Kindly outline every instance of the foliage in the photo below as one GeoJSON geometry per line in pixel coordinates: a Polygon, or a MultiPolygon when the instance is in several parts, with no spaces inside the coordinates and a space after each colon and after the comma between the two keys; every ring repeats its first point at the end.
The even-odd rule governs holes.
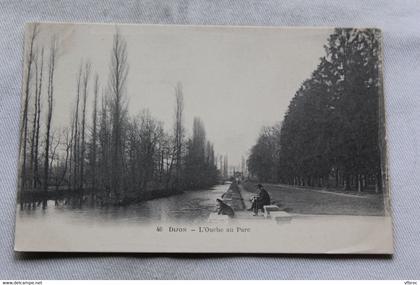
{"type": "Polygon", "coordinates": [[[360,190],[370,184],[375,184],[377,190],[382,188],[379,131],[379,117],[380,77],[379,70],[380,58],[379,31],[371,29],[336,29],[329,38],[325,47],[326,55],[322,57],[318,66],[310,78],[303,83],[291,101],[284,118],[279,136],[261,134],[256,145],[252,148],[248,164],[249,170],[261,180],[271,180],[273,176],[267,178],[267,174],[277,170],[277,181],[289,184],[316,186],[330,186],[330,180],[335,178],[335,187],[344,187],[349,190],[353,184],[360,190]],[[267,158],[267,152],[277,149],[264,147],[269,140],[274,140],[278,143],[278,156],[274,162],[272,158],[267,158]],[[259,159],[266,159],[271,165],[257,165],[259,159]]]}

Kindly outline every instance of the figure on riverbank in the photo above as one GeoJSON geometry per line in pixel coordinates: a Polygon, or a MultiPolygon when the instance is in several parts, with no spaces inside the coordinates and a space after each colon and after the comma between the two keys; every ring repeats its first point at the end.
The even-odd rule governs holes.
{"type": "Polygon", "coordinates": [[[269,193],[265,190],[262,184],[258,184],[257,186],[259,190],[258,194],[254,197],[251,199],[252,203],[252,205],[250,209],[247,210],[252,211],[254,212],[254,216],[258,215],[258,212],[260,208],[263,212],[264,210],[264,206],[266,205],[270,205],[271,201],[270,202],[270,197],[269,193]]]}
{"type": "Polygon", "coordinates": [[[222,201],[222,200],[218,198],[218,199],[215,200],[218,202],[218,208],[217,206],[218,211],[218,215],[226,215],[230,217],[234,217],[234,211],[231,206],[230,206],[222,201]]]}

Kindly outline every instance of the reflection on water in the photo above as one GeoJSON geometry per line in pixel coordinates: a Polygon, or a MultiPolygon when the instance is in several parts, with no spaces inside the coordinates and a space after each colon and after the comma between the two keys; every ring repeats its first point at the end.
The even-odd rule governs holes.
{"type": "Polygon", "coordinates": [[[48,201],[48,207],[44,210],[39,208],[35,209],[26,209],[19,212],[20,217],[27,219],[51,218],[68,223],[78,223],[78,222],[95,224],[98,222],[105,223],[109,222],[116,223],[147,222],[151,221],[172,222],[180,221],[197,222],[207,220],[210,213],[216,211],[216,198],[220,197],[223,193],[227,191],[229,185],[218,185],[208,190],[188,191],[174,196],[147,201],[137,204],[124,207],[91,207],[86,205],[81,208],[76,209],[65,206],[55,206],[54,201],[48,201]]]}

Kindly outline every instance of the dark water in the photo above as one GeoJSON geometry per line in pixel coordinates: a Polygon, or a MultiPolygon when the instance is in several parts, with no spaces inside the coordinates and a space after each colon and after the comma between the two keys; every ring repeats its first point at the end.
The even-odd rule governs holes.
{"type": "Polygon", "coordinates": [[[181,194],[169,197],[156,199],[124,207],[100,207],[84,206],[80,208],[71,208],[67,206],[55,206],[54,201],[48,201],[47,209],[26,209],[19,212],[20,217],[27,219],[48,219],[52,218],[67,223],[75,223],[80,222],[94,225],[98,222],[104,223],[111,222],[109,223],[121,222],[121,223],[158,221],[165,222],[173,222],[180,221],[197,222],[207,220],[210,213],[216,211],[216,198],[220,197],[228,189],[229,185],[219,185],[207,190],[187,191],[181,194]]]}

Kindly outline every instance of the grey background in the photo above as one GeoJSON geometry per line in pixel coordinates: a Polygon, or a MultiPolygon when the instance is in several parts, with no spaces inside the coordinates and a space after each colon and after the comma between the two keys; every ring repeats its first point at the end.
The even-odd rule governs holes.
{"type": "Polygon", "coordinates": [[[420,49],[420,1],[221,1],[82,1],[0,1],[0,196],[0,279],[305,279],[420,279],[420,175],[420,142],[420,49]],[[262,25],[289,26],[374,26],[384,29],[386,111],[393,214],[394,218],[395,252],[393,258],[360,256],[356,257],[296,256],[202,255],[105,255],[91,254],[17,255],[13,249],[18,143],[19,104],[22,63],[23,24],[28,21],[97,22],[183,24],[262,25]]]}

